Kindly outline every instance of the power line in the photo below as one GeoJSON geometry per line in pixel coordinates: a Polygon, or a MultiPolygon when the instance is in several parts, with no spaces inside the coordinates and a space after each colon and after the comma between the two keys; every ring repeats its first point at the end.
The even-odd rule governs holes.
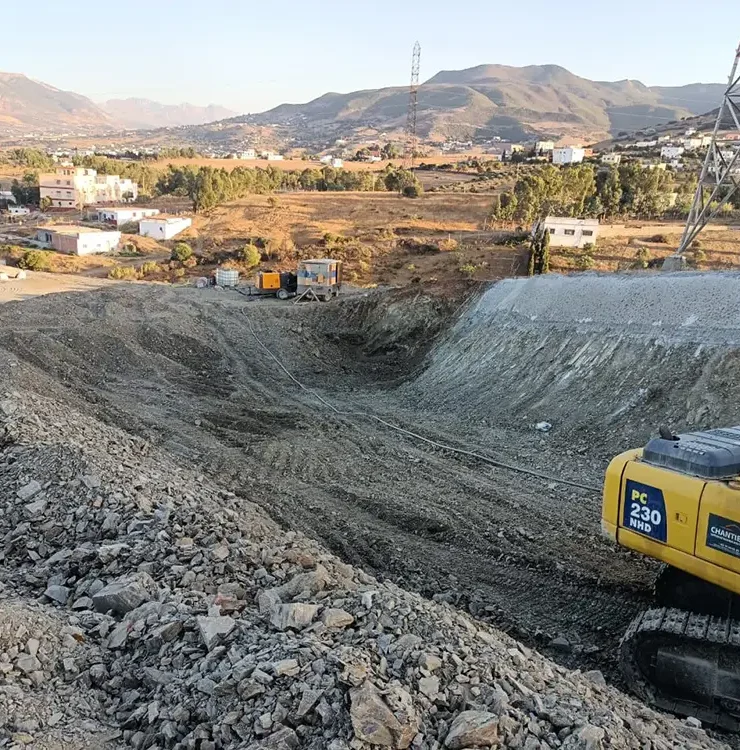
{"type": "Polygon", "coordinates": [[[407,136],[406,166],[413,170],[415,162],[415,154],[417,146],[417,119],[420,64],[421,47],[418,41],[414,45],[412,55],[411,76],[409,92],[409,100],[407,116],[406,134],[407,136]]]}

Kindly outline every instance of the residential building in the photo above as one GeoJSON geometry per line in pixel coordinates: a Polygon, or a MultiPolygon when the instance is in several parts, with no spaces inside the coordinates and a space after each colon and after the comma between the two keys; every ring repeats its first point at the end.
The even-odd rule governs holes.
{"type": "Polygon", "coordinates": [[[616,153],[606,153],[601,156],[601,163],[614,166],[618,166],[621,162],[622,156],[616,153]]]}
{"type": "Polygon", "coordinates": [[[280,161],[284,160],[284,156],[270,151],[265,151],[267,152],[262,152],[262,158],[263,158],[269,161],[280,161]]]}
{"type": "Polygon", "coordinates": [[[556,165],[563,165],[581,163],[585,156],[585,148],[565,147],[563,148],[556,148],[553,150],[552,163],[556,165]]]}
{"type": "Polygon", "coordinates": [[[130,179],[121,178],[117,175],[97,175],[95,184],[96,196],[95,203],[110,203],[135,200],[138,195],[138,185],[130,179]]]}
{"type": "Polygon", "coordinates": [[[535,144],[535,150],[536,154],[544,154],[553,151],[555,147],[555,143],[552,141],[537,141],[535,144]]]}
{"type": "Polygon", "coordinates": [[[330,154],[331,155],[326,155],[320,158],[320,163],[327,165],[331,164],[332,160],[333,161],[334,157],[330,154]]]}
{"type": "Polygon", "coordinates": [[[683,146],[685,150],[695,150],[701,148],[703,145],[703,139],[700,137],[688,137],[683,140],[683,146]]]}
{"type": "Polygon", "coordinates": [[[670,135],[662,135],[657,138],[658,145],[659,144],[666,143],[672,140],[670,135]]]}
{"type": "Polygon", "coordinates": [[[97,174],[95,170],[71,166],[63,166],[56,169],[55,173],[43,173],[39,175],[39,183],[40,197],[42,201],[47,198],[51,201],[51,205],[58,208],[72,208],[95,203],[97,194],[95,184],[97,174]]]}
{"type": "Polygon", "coordinates": [[[138,194],[138,184],[129,179],[123,179],[116,175],[100,175],[93,169],[65,165],[58,167],[54,173],[43,173],[39,175],[40,199],[51,199],[51,206],[58,208],[73,208],[105,202],[120,202],[124,200],[135,200],[138,194]]]}
{"type": "Polygon", "coordinates": [[[90,212],[88,215],[91,220],[103,222],[119,227],[124,224],[140,220],[151,216],[155,216],[161,213],[159,209],[139,207],[111,207],[107,208],[100,208],[90,212]]]}
{"type": "Polygon", "coordinates": [[[668,161],[672,161],[678,159],[682,156],[685,151],[684,147],[680,146],[668,145],[664,145],[661,150],[661,159],[668,161]]]}
{"type": "Polygon", "coordinates": [[[586,244],[595,244],[598,235],[599,219],[583,219],[548,216],[541,224],[535,225],[533,232],[543,225],[550,235],[550,246],[555,247],[583,248],[586,244]]]}
{"type": "Polygon", "coordinates": [[[28,215],[31,213],[30,209],[27,207],[8,204],[7,207],[8,212],[11,217],[15,216],[19,216],[28,215]]]}
{"type": "Polygon", "coordinates": [[[172,238],[184,231],[192,225],[192,219],[188,217],[163,217],[159,218],[144,218],[139,223],[139,232],[141,235],[161,240],[167,240],[172,238]]]}
{"type": "Polygon", "coordinates": [[[639,141],[634,144],[634,147],[640,149],[647,149],[656,147],[658,144],[657,140],[648,140],[646,141],[639,141]]]}
{"type": "Polygon", "coordinates": [[[71,225],[56,225],[37,228],[36,237],[37,241],[60,252],[77,255],[85,255],[108,252],[118,249],[121,238],[121,233],[117,231],[103,231],[87,227],[71,225]]]}
{"type": "Polygon", "coordinates": [[[340,158],[333,158],[331,161],[331,166],[336,169],[338,169],[343,168],[343,164],[344,164],[343,160],[340,158]]]}

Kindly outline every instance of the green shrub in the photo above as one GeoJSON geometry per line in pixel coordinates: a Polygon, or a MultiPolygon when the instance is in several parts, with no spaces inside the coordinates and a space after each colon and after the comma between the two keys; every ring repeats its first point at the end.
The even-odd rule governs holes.
{"type": "Polygon", "coordinates": [[[24,253],[18,264],[19,268],[37,271],[49,271],[51,268],[50,254],[42,250],[29,250],[24,253]]]}
{"type": "Polygon", "coordinates": [[[259,265],[261,261],[261,254],[259,249],[252,243],[249,243],[240,250],[238,255],[241,262],[249,268],[253,268],[259,265]]]}
{"type": "Polygon", "coordinates": [[[108,279],[119,280],[133,280],[137,278],[137,272],[135,268],[131,266],[115,266],[108,271],[108,279]]]}
{"type": "Polygon", "coordinates": [[[459,267],[459,271],[465,275],[471,277],[474,275],[477,269],[477,266],[471,263],[467,263],[459,267]]]}
{"type": "Polygon", "coordinates": [[[182,262],[188,260],[193,254],[192,248],[186,242],[179,242],[174,245],[170,259],[182,262]]]}
{"type": "Polygon", "coordinates": [[[633,268],[640,269],[644,269],[648,267],[652,258],[651,254],[648,248],[643,247],[638,249],[636,255],[636,259],[632,265],[633,268]]]}
{"type": "Polygon", "coordinates": [[[144,276],[156,274],[162,270],[158,263],[151,261],[147,261],[141,265],[140,272],[142,276],[144,276]]]}
{"type": "Polygon", "coordinates": [[[575,262],[576,268],[584,271],[592,269],[595,263],[593,256],[588,253],[585,253],[576,257],[575,262]]]}

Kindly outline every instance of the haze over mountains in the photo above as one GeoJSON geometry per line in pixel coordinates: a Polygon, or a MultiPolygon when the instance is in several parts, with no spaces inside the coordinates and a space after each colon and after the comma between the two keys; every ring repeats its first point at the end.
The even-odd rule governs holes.
{"type": "MultiPolygon", "coordinates": [[[[704,113],[717,107],[724,89],[724,84],[690,84],[679,87],[648,87],[637,81],[598,82],[582,78],[556,65],[514,67],[499,65],[483,65],[464,70],[439,72],[420,87],[418,117],[420,136],[433,139],[489,137],[520,139],[535,135],[570,136],[592,140],[704,113]]],[[[309,144],[331,137],[345,137],[362,133],[389,134],[404,128],[408,102],[408,86],[391,87],[345,93],[328,93],[305,104],[284,104],[261,114],[233,116],[233,112],[221,106],[165,105],[145,99],[117,99],[99,105],[78,94],[61,90],[18,74],[0,73],[0,130],[11,132],[106,132],[123,129],[154,129],[169,126],[187,126],[185,133],[200,142],[216,139],[222,142],[243,139],[251,126],[273,128],[280,141],[309,144]]]]}
{"type": "Polygon", "coordinates": [[[203,107],[190,104],[166,105],[146,99],[116,99],[97,104],[88,98],[79,94],[62,90],[19,74],[0,72],[0,129],[19,131],[61,132],[70,130],[94,133],[118,129],[150,129],[171,126],[196,125],[234,116],[235,111],[216,105],[203,107]]]}

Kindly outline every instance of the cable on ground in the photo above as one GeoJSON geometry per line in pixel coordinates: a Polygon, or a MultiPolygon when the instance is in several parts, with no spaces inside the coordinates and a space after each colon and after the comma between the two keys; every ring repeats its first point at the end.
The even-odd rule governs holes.
{"type": "Polygon", "coordinates": [[[296,378],[260,338],[256,332],[245,308],[241,308],[251,334],[260,347],[277,365],[296,386],[319,401],[338,416],[365,418],[383,425],[394,431],[425,443],[439,449],[466,456],[485,463],[494,467],[537,478],[545,481],[569,486],[601,494],[601,488],[566,479],[552,476],[536,470],[511,464],[494,459],[475,451],[455,447],[429,438],[390,422],[376,415],[366,412],[341,410],[328,401],[316,391],[306,386],[296,378]]]}

